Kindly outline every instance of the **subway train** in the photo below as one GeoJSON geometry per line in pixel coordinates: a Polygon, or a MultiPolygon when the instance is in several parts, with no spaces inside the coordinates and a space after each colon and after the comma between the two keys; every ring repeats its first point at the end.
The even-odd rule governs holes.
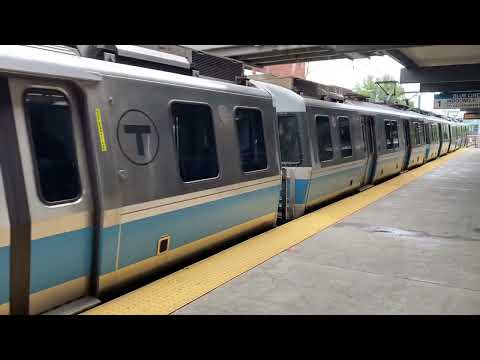
{"type": "Polygon", "coordinates": [[[0,46],[0,314],[42,314],[69,304],[77,304],[74,313],[95,305],[106,294],[155,272],[185,261],[202,251],[247,235],[262,232],[299,216],[343,194],[361,190],[466,145],[466,129],[464,125],[429,113],[351,99],[340,103],[309,98],[273,84],[252,80],[245,84],[238,84],[131,63],[114,62],[62,48],[50,49],[46,46],[0,46]]]}
{"type": "Polygon", "coordinates": [[[268,91],[272,96],[277,111],[283,189],[280,208],[282,218],[286,220],[299,217],[307,211],[340,195],[372,186],[380,181],[422,164],[466,145],[466,126],[449,121],[428,112],[406,110],[404,106],[379,104],[350,100],[340,103],[302,97],[291,91],[275,85],[251,81],[255,85],[268,91]]]}

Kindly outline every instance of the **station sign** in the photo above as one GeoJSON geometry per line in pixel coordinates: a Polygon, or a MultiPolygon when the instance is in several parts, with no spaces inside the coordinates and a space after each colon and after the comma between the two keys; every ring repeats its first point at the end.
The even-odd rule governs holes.
{"type": "Polygon", "coordinates": [[[452,92],[450,93],[442,93],[434,95],[434,109],[457,109],[461,108],[476,109],[480,109],[480,92],[452,92]]]}

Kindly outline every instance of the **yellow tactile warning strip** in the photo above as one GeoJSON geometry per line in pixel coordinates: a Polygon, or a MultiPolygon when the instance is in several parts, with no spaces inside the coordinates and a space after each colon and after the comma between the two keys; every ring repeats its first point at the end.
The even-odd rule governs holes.
{"type": "Polygon", "coordinates": [[[225,283],[317,233],[407,184],[419,177],[437,168],[467,150],[461,149],[394,178],[367,190],[334,203],[314,212],[245,241],[210,257],[145,286],[104,304],[98,306],[84,313],[90,315],[147,315],[151,314],[166,315],[175,311],[225,283]]]}

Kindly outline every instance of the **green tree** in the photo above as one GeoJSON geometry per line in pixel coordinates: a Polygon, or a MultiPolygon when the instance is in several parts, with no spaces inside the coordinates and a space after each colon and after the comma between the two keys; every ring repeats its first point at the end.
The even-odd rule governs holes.
{"type": "MultiPolygon", "coordinates": [[[[359,84],[355,85],[354,90],[355,92],[367,97],[373,101],[381,102],[386,101],[390,94],[390,101],[399,102],[397,103],[406,104],[406,98],[404,94],[404,88],[397,83],[380,83],[380,87],[376,82],[385,81],[394,81],[393,77],[385,73],[381,78],[374,79],[373,76],[368,76],[359,84]],[[385,89],[385,91],[381,89],[385,89]]],[[[414,107],[413,102],[409,100],[408,105],[414,107]]]]}

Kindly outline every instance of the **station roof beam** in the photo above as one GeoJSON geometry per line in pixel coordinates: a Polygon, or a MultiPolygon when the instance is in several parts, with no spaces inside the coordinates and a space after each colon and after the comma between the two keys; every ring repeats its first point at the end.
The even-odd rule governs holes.
{"type": "Polygon", "coordinates": [[[371,56],[380,56],[385,55],[387,50],[393,50],[411,46],[409,45],[182,45],[199,51],[203,51],[213,55],[231,58],[242,62],[247,65],[255,67],[300,62],[327,60],[344,58],[353,59],[363,58],[371,56]]]}
{"type": "Polygon", "coordinates": [[[413,47],[389,51],[389,54],[406,67],[401,70],[400,83],[420,83],[420,92],[443,92],[480,90],[480,45],[430,45],[432,46],[413,47]]]}

